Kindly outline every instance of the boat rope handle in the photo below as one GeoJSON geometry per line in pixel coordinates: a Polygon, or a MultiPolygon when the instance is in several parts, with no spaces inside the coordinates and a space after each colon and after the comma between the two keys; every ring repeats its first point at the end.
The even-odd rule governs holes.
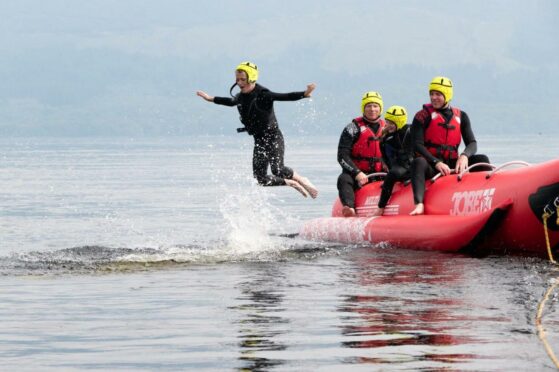
{"type": "Polygon", "coordinates": [[[554,353],[547,340],[545,330],[542,324],[542,318],[543,310],[548,299],[550,295],[555,288],[559,283],[558,279],[555,279],[554,284],[550,287],[549,287],[540,303],[539,303],[535,321],[538,335],[539,339],[541,340],[548,355],[557,368],[559,368],[559,362],[556,357],[554,353]]]}
{"type": "Polygon", "coordinates": [[[552,263],[557,264],[553,257],[549,240],[547,222],[548,219],[555,213],[557,217],[556,224],[559,225],[559,196],[552,201],[550,201],[543,209],[542,220],[543,224],[547,250],[549,259],[552,263]],[[554,211],[551,206],[556,207],[554,211]]]}
{"type": "Polygon", "coordinates": [[[471,169],[482,166],[486,167],[490,167],[492,170],[492,171],[496,169],[496,166],[492,164],[483,162],[479,163],[476,163],[471,165],[462,171],[458,176],[458,181],[461,181],[464,174],[469,172],[471,169]]]}
{"type": "Polygon", "coordinates": [[[383,177],[384,175],[384,177],[388,174],[385,172],[374,172],[376,173],[366,174],[367,178],[376,177],[383,177]]]}
{"type": "MultiPolygon", "coordinates": [[[[441,174],[440,172],[435,175],[435,176],[430,179],[431,183],[433,183],[439,178],[442,176],[442,172],[441,174]]],[[[456,173],[455,170],[451,170],[450,174],[454,174],[456,173]]]]}
{"type": "MultiPolygon", "coordinates": [[[[559,362],[547,340],[545,330],[542,324],[543,311],[546,303],[550,295],[555,288],[559,284],[559,280],[556,278],[553,285],[548,288],[543,298],[539,303],[535,321],[538,335],[539,338],[544,345],[546,352],[554,364],[556,368],[559,368],[559,362]]],[[[557,218],[556,222],[559,226],[559,197],[556,197],[552,203],[556,209],[555,211],[552,210],[549,203],[543,208],[542,221],[544,226],[544,230],[547,250],[550,261],[554,264],[557,264],[553,257],[549,240],[547,224],[547,220],[556,212],[557,218]]]]}
{"type": "Polygon", "coordinates": [[[488,179],[494,175],[496,173],[506,167],[513,165],[519,165],[530,166],[531,164],[527,162],[518,160],[514,161],[512,161],[504,163],[499,166],[495,168],[487,174],[486,179],[488,179]]]}
{"type": "Polygon", "coordinates": [[[542,214],[542,219],[544,227],[544,231],[548,256],[550,261],[555,264],[557,264],[558,263],[554,260],[550,245],[548,233],[547,222],[548,219],[551,215],[546,212],[544,212],[543,216],[542,214]]]}

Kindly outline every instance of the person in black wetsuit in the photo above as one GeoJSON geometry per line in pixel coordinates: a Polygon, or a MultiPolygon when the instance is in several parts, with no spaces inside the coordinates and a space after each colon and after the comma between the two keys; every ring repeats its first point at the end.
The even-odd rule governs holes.
{"type": "Polygon", "coordinates": [[[236,82],[231,88],[231,92],[236,85],[242,90],[232,98],[226,97],[213,97],[202,91],[197,91],[197,95],[210,102],[227,106],[237,106],[240,115],[240,119],[244,127],[236,130],[240,132],[246,132],[254,138],[253,162],[253,175],[261,186],[281,186],[286,185],[294,188],[306,197],[310,195],[313,199],[317,197],[318,191],[315,187],[307,178],[300,175],[290,168],[284,165],[284,139],[278,125],[273,106],[274,101],[294,101],[310,97],[316,85],[310,83],[305,91],[286,93],[275,93],[257,83],[258,75],[258,70],[255,64],[248,62],[242,62],[235,70],[236,82]],[[268,166],[270,166],[272,175],[268,175],[268,166]]]}
{"type": "MultiPolygon", "coordinates": [[[[450,79],[441,76],[433,78],[429,86],[430,104],[424,104],[422,110],[418,111],[413,120],[411,130],[413,145],[417,157],[413,160],[411,168],[411,176],[415,207],[410,215],[420,215],[425,213],[424,201],[425,183],[425,178],[431,178],[439,172],[444,176],[449,175],[452,169],[458,173],[462,172],[470,165],[480,163],[490,163],[487,155],[477,154],[477,143],[473,133],[468,115],[456,107],[451,107],[449,103],[453,96],[453,86],[450,79]],[[458,148],[463,138],[465,148],[459,155],[458,148]]],[[[479,168],[484,171],[487,168],[479,168]]]]}
{"type": "Polygon", "coordinates": [[[381,188],[382,189],[377,209],[373,214],[379,216],[383,214],[386,206],[391,196],[394,185],[398,181],[402,182],[410,178],[409,170],[412,159],[412,144],[410,130],[410,125],[406,124],[407,118],[407,113],[404,107],[400,106],[392,106],[386,110],[385,118],[386,124],[381,141],[380,146],[384,163],[388,166],[388,171],[381,188]]]}
{"type": "Polygon", "coordinates": [[[344,217],[351,217],[356,216],[355,203],[355,190],[363,186],[369,182],[368,174],[386,170],[386,166],[382,161],[382,154],[380,148],[380,141],[385,122],[381,117],[383,103],[382,98],[378,92],[366,92],[362,98],[361,103],[362,116],[353,119],[344,129],[340,137],[338,146],[337,159],[342,168],[342,173],[338,176],[337,186],[342,207],[342,213],[344,217]]]}

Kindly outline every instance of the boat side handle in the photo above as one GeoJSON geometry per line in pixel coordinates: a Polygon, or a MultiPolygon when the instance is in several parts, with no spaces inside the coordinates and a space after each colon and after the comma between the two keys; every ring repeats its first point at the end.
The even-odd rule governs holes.
{"type": "Polygon", "coordinates": [[[488,179],[494,175],[496,173],[506,167],[513,165],[517,165],[530,166],[531,164],[527,162],[518,160],[514,161],[512,161],[504,163],[499,166],[495,168],[486,175],[486,179],[488,179]]]}
{"type": "Polygon", "coordinates": [[[369,174],[366,175],[369,179],[373,177],[386,177],[387,173],[385,172],[377,172],[369,174]]]}
{"type": "Polygon", "coordinates": [[[470,170],[474,168],[483,166],[485,167],[489,167],[493,170],[492,171],[496,169],[496,166],[492,164],[483,162],[479,163],[476,163],[471,165],[462,171],[458,176],[458,181],[461,181],[462,179],[464,174],[469,172],[470,170]]]}
{"type": "MultiPolygon", "coordinates": [[[[439,178],[442,176],[442,172],[441,174],[440,172],[435,175],[435,176],[430,179],[431,183],[433,183],[439,178]]],[[[450,174],[454,174],[456,173],[455,170],[451,170],[450,174]]]]}

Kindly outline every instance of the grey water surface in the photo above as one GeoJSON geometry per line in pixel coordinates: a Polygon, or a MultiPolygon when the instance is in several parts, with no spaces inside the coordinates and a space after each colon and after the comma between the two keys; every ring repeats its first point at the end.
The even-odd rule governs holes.
{"type": "MultiPolygon", "coordinates": [[[[352,246],[304,241],[293,235],[304,220],[328,215],[337,193],[335,183],[340,169],[336,162],[337,137],[287,137],[286,164],[312,180],[322,192],[316,200],[302,198],[295,190],[286,187],[262,188],[251,178],[251,140],[248,136],[171,138],[0,138],[0,368],[6,370],[133,370],[362,371],[379,370],[471,371],[550,370],[555,368],[536,329],[536,313],[546,291],[559,277],[556,266],[541,258],[491,256],[481,259],[462,255],[403,250],[387,246],[352,246]]],[[[552,137],[536,135],[527,138],[478,137],[479,151],[488,154],[495,164],[518,159],[536,163],[558,157],[559,151],[552,137]]],[[[556,311],[557,294],[552,291],[544,307],[542,322],[550,349],[559,352],[559,316],[556,311]]]]}

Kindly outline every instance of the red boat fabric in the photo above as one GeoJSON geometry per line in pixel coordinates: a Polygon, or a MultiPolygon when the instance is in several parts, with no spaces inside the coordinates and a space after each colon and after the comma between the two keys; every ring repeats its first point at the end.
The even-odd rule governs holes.
{"type": "Polygon", "coordinates": [[[382,217],[330,218],[325,218],[313,220],[306,223],[300,233],[301,237],[311,240],[346,242],[355,244],[370,243],[377,244],[385,242],[401,248],[457,252],[467,247],[480,234],[490,218],[498,211],[504,211],[510,206],[510,202],[477,215],[459,216],[431,215],[413,216],[405,215],[382,217]]]}
{"type": "Polygon", "coordinates": [[[488,171],[467,173],[460,179],[456,174],[438,178],[435,182],[427,181],[425,196],[425,216],[408,216],[414,207],[411,185],[397,184],[382,217],[371,218],[377,208],[382,181],[371,183],[356,191],[356,218],[342,218],[340,199],[333,204],[332,217],[309,221],[302,227],[301,234],[305,238],[353,243],[384,241],[392,245],[406,248],[451,251],[456,251],[469,244],[499,208],[504,216],[486,229],[484,239],[476,242],[476,252],[515,253],[547,257],[547,247],[542,220],[543,208],[551,205],[554,216],[547,221],[550,246],[555,254],[559,247],[559,223],[556,210],[552,203],[559,195],[559,160],[553,160],[541,164],[505,169],[493,173],[488,171]]]}

